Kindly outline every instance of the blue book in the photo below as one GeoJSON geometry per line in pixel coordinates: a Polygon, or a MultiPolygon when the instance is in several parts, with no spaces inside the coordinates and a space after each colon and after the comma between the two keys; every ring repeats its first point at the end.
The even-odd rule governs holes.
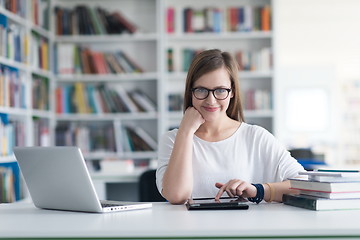
{"type": "Polygon", "coordinates": [[[92,85],[87,85],[86,88],[87,88],[87,92],[88,102],[91,109],[91,112],[94,113],[98,113],[98,111],[96,107],[94,96],[94,86],[92,85]]]}
{"type": "Polygon", "coordinates": [[[8,114],[4,113],[0,113],[0,119],[4,125],[7,125],[9,123],[9,119],[8,114]]]}
{"type": "Polygon", "coordinates": [[[4,163],[0,163],[0,167],[9,168],[12,170],[14,178],[14,182],[15,200],[17,201],[21,199],[21,191],[20,174],[20,170],[17,162],[8,162],[4,163]]]}
{"type": "Polygon", "coordinates": [[[244,31],[244,9],[243,7],[239,7],[238,10],[238,16],[237,31],[244,31]]]}
{"type": "Polygon", "coordinates": [[[7,17],[1,14],[0,15],[0,25],[4,27],[5,28],[7,28],[8,22],[7,21],[7,17]]]}
{"type": "Polygon", "coordinates": [[[214,9],[213,16],[213,31],[216,33],[220,33],[221,31],[221,25],[222,21],[221,10],[219,9],[214,9]]]}

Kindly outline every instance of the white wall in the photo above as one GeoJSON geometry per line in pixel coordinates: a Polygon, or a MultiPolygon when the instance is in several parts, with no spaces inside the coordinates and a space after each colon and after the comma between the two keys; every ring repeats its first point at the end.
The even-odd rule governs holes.
{"type": "MultiPolygon", "coordinates": [[[[275,109],[275,135],[289,147],[311,147],[326,154],[326,159],[331,163],[341,163],[343,154],[341,150],[342,140],[340,136],[343,110],[342,105],[342,87],[345,82],[360,78],[360,32],[358,26],[360,19],[360,0],[273,0],[274,14],[274,35],[275,93],[274,99],[275,109]],[[329,107],[324,113],[328,118],[322,129],[305,131],[298,131],[287,124],[288,112],[286,108],[289,104],[286,98],[289,91],[312,88],[323,89],[328,95],[329,107]]],[[[318,102],[311,103],[311,99],[304,99],[304,103],[308,102],[309,109],[318,102]]],[[[305,118],[312,118],[310,111],[304,113],[305,118]]]]}

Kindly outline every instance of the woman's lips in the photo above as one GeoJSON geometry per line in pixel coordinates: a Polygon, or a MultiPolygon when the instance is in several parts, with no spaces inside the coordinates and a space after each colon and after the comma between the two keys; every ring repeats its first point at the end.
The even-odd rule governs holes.
{"type": "Polygon", "coordinates": [[[214,112],[219,108],[217,107],[203,107],[206,111],[210,112],[214,112]]]}

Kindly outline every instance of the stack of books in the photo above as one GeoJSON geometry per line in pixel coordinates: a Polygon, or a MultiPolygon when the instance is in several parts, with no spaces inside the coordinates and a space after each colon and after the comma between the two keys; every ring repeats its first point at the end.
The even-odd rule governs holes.
{"type": "Polygon", "coordinates": [[[356,209],[360,209],[360,171],[332,170],[319,170],[317,171],[300,172],[299,175],[306,176],[308,178],[296,178],[290,179],[291,189],[299,190],[299,194],[283,194],[283,203],[289,205],[314,210],[333,210],[356,209]]]}

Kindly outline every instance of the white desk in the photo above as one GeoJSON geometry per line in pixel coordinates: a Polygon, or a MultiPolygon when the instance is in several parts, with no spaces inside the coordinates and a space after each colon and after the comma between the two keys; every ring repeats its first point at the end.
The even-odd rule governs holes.
{"type": "Polygon", "coordinates": [[[184,205],[173,206],[167,203],[154,203],[152,209],[103,214],[80,213],[37,209],[30,203],[16,203],[14,204],[0,204],[0,238],[37,238],[41,237],[74,238],[196,238],[204,239],[209,238],[242,238],[240,239],[269,237],[276,238],[317,238],[333,236],[340,238],[345,237],[360,237],[360,211],[331,211],[319,212],[287,206],[282,204],[268,204],[250,205],[249,210],[205,211],[187,211],[184,205]]]}

